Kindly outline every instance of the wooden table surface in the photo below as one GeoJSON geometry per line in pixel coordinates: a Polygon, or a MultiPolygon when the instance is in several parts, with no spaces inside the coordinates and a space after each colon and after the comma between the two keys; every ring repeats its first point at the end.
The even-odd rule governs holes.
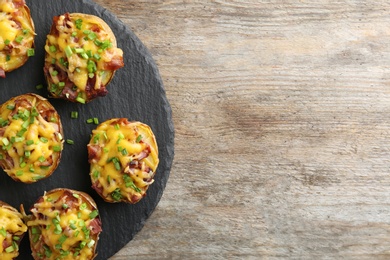
{"type": "Polygon", "coordinates": [[[390,96],[390,5],[388,1],[290,0],[229,0],[168,0],[95,0],[101,5],[118,16],[141,40],[151,52],[159,68],[172,108],[175,127],[175,157],[169,181],[158,206],[143,228],[112,260],[142,259],[390,259],[390,96]]]}

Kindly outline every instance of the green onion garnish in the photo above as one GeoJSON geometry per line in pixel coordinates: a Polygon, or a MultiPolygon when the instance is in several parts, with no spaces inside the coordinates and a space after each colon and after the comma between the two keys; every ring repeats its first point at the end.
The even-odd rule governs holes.
{"type": "Polygon", "coordinates": [[[71,114],[71,118],[73,119],[77,119],[78,117],[78,112],[76,111],[72,111],[71,114]]]}
{"type": "Polygon", "coordinates": [[[70,45],[66,46],[64,52],[65,50],[65,53],[68,58],[73,55],[73,52],[70,46],[68,46],[70,45]]]}
{"type": "Polygon", "coordinates": [[[27,50],[27,56],[30,57],[34,56],[35,54],[35,50],[32,48],[31,48],[27,50]]]}
{"type": "Polygon", "coordinates": [[[57,50],[56,46],[52,45],[49,47],[50,52],[56,52],[57,50]]]}

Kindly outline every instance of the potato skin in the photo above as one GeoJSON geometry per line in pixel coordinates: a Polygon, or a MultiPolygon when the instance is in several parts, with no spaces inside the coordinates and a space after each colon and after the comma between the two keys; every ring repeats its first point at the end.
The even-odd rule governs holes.
{"type": "Polygon", "coordinates": [[[96,98],[107,95],[108,92],[106,87],[114,76],[116,70],[124,66],[123,59],[123,53],[121,49],[117,48],[116,38],[110,27],[100,18],[94,15],[79,13],[64,13],[66,14],[54,17],[52,26],[50,32],[47,37],[45,48],[46,52],[45,57],[44,72],[47,83],[47,87],[51,97],[64,99],[72,102],[87,103],[96,98]],[[62,41],[63,35],[67,35],[66,39],[62,41]]]}
{"type": "Polygon", "coordinates": [[[23,209],[28,229],[33,259],[55,259],[65,253],[72,255],[77,255],[85,257],[84,259],[94,259],[96,256],[96,249],[98,244],[99,236],[102,231],[101,220],[98,211],[96,203],[87,193],[66,188],[57,188],[47,192],[42,196],[37,199],[36,203],[30,208],[31,214],[27,216],[23,209]],[[42,211],[46,205],[50,205],[51,211],[42,211]],[[46,228],[48,224],[51,228],[46,228]]]}
{"type": "Polygon", "coordinates": [[[134,204],[138,202],[145,196],[149,187],[154,181],[154,176],[159,163],[157,143],[154,134],[149,126],[143,123],[135,121],[130,122],[125,118],[114,118],[101,123],[92,133],[91,141],[87,144],[90,167],[90,175],[93,189],[107,202],[114,203],[122,202],[134,204]]]}
{"type": "MultiPolygon", "coordinates": [[[[0,77],[5,78],[7,73],[12,71],[24,65],[30,56],[34,56],[34,51],[35,27],[31,15],[29,7],[26,4],[24,0],[13,0],[2,4],[11,4],[15,8],[13,12],[5,12],[11,23],[13,28],[16,28],[18,32],[13,39],[3,39],[5,44],[0,44],[0,77]],[[4,41],[8,40],[8,42],[4,41]]],[[[0,36],[5,37],[9,37],[9,35],[2,34],[2,30],[0,30],[0,36]]]]}
{"type": "Polygon", "coordinates": [[[51,176],[60,163],[63,146],[63,129],[60,117],[54,107],[50,104],[48,100],[39,95],[32,93],[27,93],[10,99],[0,106],[0,146],[5,149],[0,149],[0,165],[9,176],[15,181],[27,183],[33,183],[45,178],[51,176]],[[46,154],[39,154],[43,148],[46,154]],[[25,111],[26,114],[22,115],[20,111],[25,111]],[[51,147],[45,147],[51,144],[56,144],[51,147]],[[23,115],[26,118],[22,119],[23,115]]]}

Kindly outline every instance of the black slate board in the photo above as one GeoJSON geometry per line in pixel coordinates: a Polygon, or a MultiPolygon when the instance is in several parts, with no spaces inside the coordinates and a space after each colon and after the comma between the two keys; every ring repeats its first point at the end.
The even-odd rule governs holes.
{"type": "MultiPolygon", "coordinates": [[[[40,84],[45,84],[43,73],[44,55],[44,43],[52,22],[52,17],[67,12],[76,12],[97,15],[107,22],[112,29],[117,38],[118,45],[124,52],[124,59],[125,67],[117,71],[116,75],[108,86],[109,95],[97,99],[85,105],[71,103],[63,100],[48,99],[60,114],[63,123],[65,139],[71,139],[75,141],[74,145],[65,144],[60,165],[50,178],[31,184],[16,183],[0,169],[0,199],[17,208],[22,204],[26,209],[30,208],[39,196],[52,189],[62,187],[83,191],[91,195],[97,203],[101,215],[103,227],[97,250],[99,256],[95,259],[106,259],[112,256],[131,240],[136,233],[140,230],[159,202],[168,179],[174,155],[174,131],[171,116],[171,109],[166,97],[164,88],[156,65],[149,52],[138,38],[126,26],[107,10],[90,0],[25,0],[30,8],[35,25],[37,35],[35,39],[36,54],[22,67],[6,75],[6,79],[0,79],[0,104],[15,96],[31,92],[47,97],[47,91],[34,88],[40,84]],[[100,122],[115,117],[124,117],[129,119],[143,122],[149,125],[155,133],[159,148],[160,163],[158,167],[154,182],[150,187],[145,198],[135,205],[125,204],[112,204],[104,202],[91,187],[86,147],[92,130],[96,125],[86,123],[87,118],[98,117],[100,122]],[[71,119],[70,115],[71,111],[79,111],[79,119],[71,119]]],[[[28,237],[26,235],[21,244],[21,253],[18,259],[31,259],[28,237]]]]}

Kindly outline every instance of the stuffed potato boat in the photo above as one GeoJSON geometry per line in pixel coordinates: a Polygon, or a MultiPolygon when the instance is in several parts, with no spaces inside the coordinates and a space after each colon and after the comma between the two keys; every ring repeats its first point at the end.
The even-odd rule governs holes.
{"type": "Polygon", "coordinates": [[[93,187],[96,191],[105,201],[114,203],[117,202],[136,203],[145,196],[148,188],[154,181],[154,176],[159,162],[158,153],[158,149],[155,137],[150,127],[145,124],[138,122],[130,122],[124,118],[117,118],[108,120],[102,123],[92,132],[92,136],[88,146],[88,151],[90,167],[90,175],[93,187]]]}
{"type": "Polygon", "coordinates": [[[112,78],[116,70],[124,66],[123,59],[123,53],[121,49],[117,48],[116,38],[109,26],[99,17],[87,14],[77,13],[66,13],[62,15],[54,17],[50,33],[47,36],[45,48],[46,49],[44,71],[48,86],[48,90],[52,97],[65,99],[73,102],[86,103],[99,96],[105,96],[108,92],[106,87],[112,78]]]}
{"type": "Polygon", "coordinates": [[[34,56],[34,44],[35,30],[33,21],[30,14],[30,11],[24,0],[0,0],[0,77],[4,78],[6,73],[21,67],[27,61],[30,56],[34,56]]]}
{"type": "Polygon", "coordinates": [[[57,167],[59,163],[63,146],[63,132],[60,117],[52,105],[44,98],[36,94],[29,93],[12,98],[0,106],[0,165],[9,176],[16,181],[27,183],[32,183],[51,175],[57,167]]]}
{"type": "Polygon", "coordinates": [[[19,254],[19,246],[22,239],[24,235],[27,231],[27,227],[23,221],[23,215],[14,208],[8,204],[0,200],[0,259],[7,260],[15,259],[19,254]]]}
{"type": "Polygon", "coordinates": [[[83,192],[63,188],[59,188],[47,192],[37,200],[30,210],[32,214],[27,216],[22,206],[22,215],[24,213],[28,229],[33,259],[54,259],[76,259],[85,260],[94,259],[99,236],[102,230],[100,216],[95,202],[89,195],[83,192]]]}

